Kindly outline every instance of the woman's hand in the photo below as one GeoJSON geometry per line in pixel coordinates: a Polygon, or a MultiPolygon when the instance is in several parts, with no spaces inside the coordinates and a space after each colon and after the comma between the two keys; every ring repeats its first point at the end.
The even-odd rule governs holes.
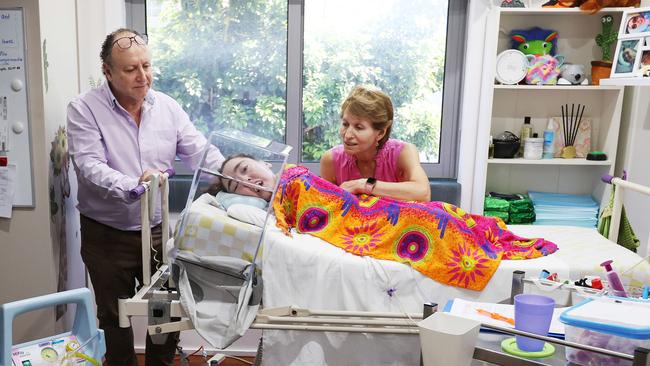
{"type": "Polygon", "coordinates": [[[356,195],[364,193],[366,193],[366,183],[367,179],[365,178],[360,178],[362,179],[358,179],[344,182],[339,186],[343,189],[351,193],[356,195]]]}

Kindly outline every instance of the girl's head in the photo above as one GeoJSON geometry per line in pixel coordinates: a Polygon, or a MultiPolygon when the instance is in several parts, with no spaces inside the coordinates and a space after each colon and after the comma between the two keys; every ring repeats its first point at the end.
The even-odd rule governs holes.
{"type": "Polygon", "coordinates": [[[341,122],[340,135],[346,150],[352,153],[362,152],[372,148],[380,149],[389,138],[391,131],[393,119],[393,106],[389,96],[375,88],[364,86],[356,86],[351,92],[341,106],[341,122]]]}
{"type": "MultiPolygon", "coordinates": [[[[257,159],[250,155],[246,154],[237,154],[228,157],[222,165],[220,171],[223,175],[258,186],[272,189],[275,187],[276,177],[272,172],[270,164],[257,159]]],[[[230,179],[220,178],[221,186],[226,192],[250,196],[259,197],[269,201],[273,193],[266,190],[258,190],[252,187],[230,179]]]]}

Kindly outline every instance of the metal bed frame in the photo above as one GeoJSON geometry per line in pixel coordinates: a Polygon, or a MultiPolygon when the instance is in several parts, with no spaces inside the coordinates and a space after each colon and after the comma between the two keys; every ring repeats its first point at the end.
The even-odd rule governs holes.
{"type": "MultiPolygon", "coordinates": [[[[267,308],[259,311],[255,321],[250,328],[258,329],[317,331],[404,334],[418,335],[419,331],[414,320],[420,320],[427,317],[437,310],[438,304],[424,304],[423,314],[406,314],[398,313],[313,310],[294,307],[267,308]]],[[[594,352],[633,362],[633,366],[650,366],[650,350],[638,347],[633,355],[608,350],[604,349],[488,324],[482,324],[482,328],[498,332],[490,334],[480,333],[473,357],[476,361],[483,361],[490,364],[522,366],[535,365],[565,365],[564,349],[568,347],[594,352]],[[500,342],[507,335],[521,335],[550,342],[556,346],[556,355],[543,359],[528,359],[501,352],[500,342]]],[[[120,327],[130,327],[130,316],[149,316],[149,323],[147,330],[153,337],[171,332],[193,329],[193,325],[184,312],[180,304],[178,292],[166,287],[170,280],[170,269],[165,255],[163,265],[149,279],[147,275],[148,269],[150,232],[143,229],[143,272],[145,285],[131,298],[122,298],[118,301],[120,327]],[[169,321],[173,317],[184,318],[179,321],[169,321]]],[[[623,193],[619,188],[615,193],[612,222],[608,239],[615,241],[618,235],[623,193]]],[[[526,279],[524,271],[515,271],[512,278],[511,297],[504,301],[512,304],[514,296],[524,292],[524,283],[531,283],[535,280],[526,279]]],[[[650,188],[609,176],[602,176],[604,182],[650,195],[650,188]]],[[[149,187],[145,186],[141,198],[143,215],[148,209],[144,208],[148,201],[149,187]]],[[[168,215],[163,214],[163,228],[168,227],[168,215]]],[[[162,197],[163,211],[167,209],[166,205],[166,197],[162,197]]],[[[163,187],[160,194],[165,195],[167,190],[163,187]]],[[[650,252],[650,237],[647,251],[650,252]]],[[[168,239],[167,245],[174,239],[168,239]]]]}

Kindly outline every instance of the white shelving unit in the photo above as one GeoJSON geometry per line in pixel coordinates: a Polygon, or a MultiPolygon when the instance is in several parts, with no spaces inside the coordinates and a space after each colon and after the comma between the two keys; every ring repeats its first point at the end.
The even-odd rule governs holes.
{"type": "Polygon", "coordinates": [[[494,8],[489,14],[485,32],[483,78],[481,85],[480,118],[478,136],[487,142],[490,135],[494,137],[507,130],[518,135],[525,116],[530,116],[534,131],[541,137],[550,117],[561,117],[561,105],[581,104],[586,106],[584,116],[592,119],[591,149],[605,152],[608,156],[606,161],[589,161],[585,159],[565,159],[559,158],[544,160],[508,159],[488,159],[487,151],[478,150],[472,201],[472,208],[482,208],[484,196],[487,192],[513,193],[537,191],[578,194],[590,194],[597,200],[602,200],[605,187],[600,181],[600,175],[614,173],[624,90],[624,86],[614,83],[610,84],[577,86],[499,85],[494,79],[496,56],[502,51],[510,48],[509,32],[514,29],[526,29],[535,26],[558,31],[558,54],[565,56],[565,62],[585,65],[586,71],[590,74],[592,60],[600,60],[601,52],[594,39],[601,30],[601,15],[612,14],[615,20],[613,29],[617,31],[624,8],[609,8],[592,16],[578,9],[526,8],[494,8]]]}
{"type": "Polygon", "coordinates": [[[614,78],[602,79],[601,82],[602,85],[613,86],[650,86],[650,77],[635,77],[631,78],[614,78]]]}

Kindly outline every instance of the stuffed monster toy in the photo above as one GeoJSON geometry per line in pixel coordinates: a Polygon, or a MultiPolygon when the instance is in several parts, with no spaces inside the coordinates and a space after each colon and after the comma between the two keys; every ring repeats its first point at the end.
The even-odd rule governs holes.
{"type": "Polygon", "coordinates": [[[596,41],[597,45],[601,48],[602,52],[602,61],[612,61],[611,45],[617,41],[617,33],[613,29],[613,17],[610,15],[605,15],[601,17],[602,25],[602,32],[596,36],[596,41]]]}
{"type": "Polygon", "coordinates": [[[557,46],[557,38],[558,34],[556,31],[544,29],[538,27],[534,27],[526,30],[512,30],[511,35],[512,43],[511,48],[517,49],[527,55],[535,55],[539,56],[548,55],[555,55],[557,46]]]}

